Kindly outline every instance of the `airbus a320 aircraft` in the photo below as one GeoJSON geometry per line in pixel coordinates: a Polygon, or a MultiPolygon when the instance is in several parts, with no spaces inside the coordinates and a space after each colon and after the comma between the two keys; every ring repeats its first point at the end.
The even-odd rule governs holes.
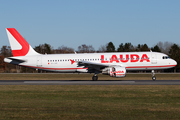
{"type": "Polygon", "coordinates": [[[18,32],[15,28],[7,28],[7,33],[13,55],[13,57],[9,57],[4,59],[5,62],[13,64],[32,68],[42,70],[48,71],[65,72],[74,72],[95,73],[91,80],[98,80],[98,78],[97,74],[101,73],[109,75],[112,77],[125,77],[126,75],[126,71],[131,70],[152,70],[152,79],[156,81],[155,73],[154,75],[154,70],[161,69],[166,69],[174,67],[178,64],[177,63],[176,61],[170,58],[165,54],[156,52],[123,52],[101,53],[95,53],[73,54],[40,54],[35,51],[28,43],[18,32]]]}

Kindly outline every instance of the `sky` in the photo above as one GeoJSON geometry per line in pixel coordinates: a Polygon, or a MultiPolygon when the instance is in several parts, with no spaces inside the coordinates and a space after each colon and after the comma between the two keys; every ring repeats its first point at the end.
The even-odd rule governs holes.
{"type": "Polygon", "coordinates": [[[105,45],[112,41],[116,48],[116,50],[121,43],[127,43],[129,42],[134,45],[142,44],[146,44],[150,47],[155,46],[159,41],[164,42],[168,41],[173,43],[180,44],[180,0],[0,0],[0,47],[4,45],[8,45],[9,47],[9,42],[7,36],[5,28],[16,28],[32,47],[39,46],[37,45],[46,43],[51,45],[55,49],[61,46],[71,47],[77,50],[80,45],[84,44],[93,46],[97,50],[103,45],[105,45]]]}

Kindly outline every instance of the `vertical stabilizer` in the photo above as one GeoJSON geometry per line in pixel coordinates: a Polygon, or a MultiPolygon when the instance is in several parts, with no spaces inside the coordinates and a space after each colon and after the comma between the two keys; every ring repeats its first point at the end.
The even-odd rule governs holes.
{"type": "Polygon", "coordinates": [[[36,55],[40,54],[36,52],[28,43],[19,33],[15,28],[8,28],[6,29],[7,33],[11,48],[12,52],[14,57],[19,56],[26,56],[32,55],[36,55]]]}

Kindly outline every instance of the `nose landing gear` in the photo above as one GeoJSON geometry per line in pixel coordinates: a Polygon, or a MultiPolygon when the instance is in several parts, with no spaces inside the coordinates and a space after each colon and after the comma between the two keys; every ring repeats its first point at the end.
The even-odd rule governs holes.
{"type": "Polygon", "coordinates": [[[154,70],[152,70],[152,80],[155,81],[156,79],[154,70]]]}

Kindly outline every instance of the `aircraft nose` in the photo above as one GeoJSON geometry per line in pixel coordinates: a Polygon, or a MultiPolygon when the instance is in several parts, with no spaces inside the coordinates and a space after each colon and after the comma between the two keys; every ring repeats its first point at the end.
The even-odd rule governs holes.
{"type": "Polygon", "coordinates": [[[172,64],[176,66],[177,64],[177,63],[174,59],[172,63],[172,64]]]}

